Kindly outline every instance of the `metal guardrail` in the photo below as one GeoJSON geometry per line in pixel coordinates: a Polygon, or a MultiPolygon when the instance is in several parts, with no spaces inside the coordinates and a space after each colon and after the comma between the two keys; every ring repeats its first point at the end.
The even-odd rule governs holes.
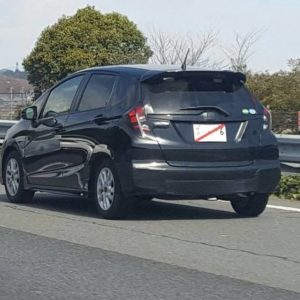
{"type": "Polygon", "coordinates": [[[18,122],[19,121],[13,120],[0,120],[0,148],[2,144],[5,137],[5,135],[8,129],[18,122]]]}
{"type": "Polygon", "coordinates": [[[295,135],[277,134],[276,137],[278,141],[279,149],[279,153],[281,164],[282,170],[284,173],[291,174],[295,174],[299,173],[300,175],[300,135],[295,135]]]}
{"type": "Polygon", "coordinates": [[[278,134],[276,137],[278,141],[280,153],[280,157],[281,161],[291,163],[299,163],[300,165],[300,135],[293,135],[278,134]]]}
{"type": "MultiPolygon", "coordinates": [[[[282,164],[282,171],[289,173],[300,173],[300,135],[295,135],[277,134],[276,137],[278,141],[279,147],[279,152],[280,160],[282,164]]],[[[0,147],[2,146],[3,140],[8,129],[19,121],[13,120],[0,120],[0,147]]]]}

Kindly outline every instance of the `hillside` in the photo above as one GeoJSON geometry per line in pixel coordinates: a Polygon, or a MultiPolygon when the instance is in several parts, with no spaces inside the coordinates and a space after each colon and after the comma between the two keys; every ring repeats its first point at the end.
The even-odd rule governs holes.
{"type": "Polygon", "coordinates": [[[32,86],[28,83],[27,79],[27,76],[25,72],[18,71],[13,71],[5,69],[1,69],[3,70],[0,70],[0,93],[10,93],[12,88],[13,93],[22,93],[26,92],[27,93],[31,91],[32,90],[32,86]]]}
{"type": "Polygon", "coordinates": [[[4,75],[10,77],[22,79],[27,79],[27,75],[26,72],[20,71],[18,70],[14,71],[7,69],[1,69],[0,71],[0,75],[4,75]]]}

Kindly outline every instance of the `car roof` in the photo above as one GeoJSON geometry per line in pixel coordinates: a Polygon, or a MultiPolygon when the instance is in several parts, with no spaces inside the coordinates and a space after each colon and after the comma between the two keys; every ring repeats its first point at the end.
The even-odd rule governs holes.
{"type": "Polygon", "coordinates": [[[121,75],[131,76],[135,77],[139,80],[144,81],[155,76],[165,73],[174,72],[197,72],[201,73],[225,75],[226,74],[233,76],[238,76],[241,80],[245,81],[246,79],[244,74],[238,72],[234,72],[229,70],[208,70],[202,69],[198,67],[192,66],[187,66],[186,71],[182,70],[181,66],[175,65],[162,65],[140,64],[131,64],[133,65],[127,64],[129,65],[115,65],[94,67],[85,69],[78,72],[100,71],[104,71],[108,72],[117,73],[121,75]]]}
{"type": "Polygon", "coordinates": [[[94,67],[83,70],[84,71],[106,71],[113,72],[126,75],[129,75],[140,78],[147,73],[154,73],[154,74],[163,72],[174,71],[178,70],[177,66],[156,65],[142,64],[131,64],[133,65],[127,64],[129,65],[114,65],[104,66],[94,67]]]}

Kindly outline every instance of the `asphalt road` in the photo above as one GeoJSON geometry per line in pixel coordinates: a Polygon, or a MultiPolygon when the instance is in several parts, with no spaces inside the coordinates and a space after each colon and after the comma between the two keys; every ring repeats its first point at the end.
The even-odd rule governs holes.
{"type": "Polygon", "coordinates": [[[229,204],[224,202],[190,201],[178,201],[174,202],[158,201],[141,204],[132,211],[126,220],[118,221],[111,221],[98,218],[92,206],[82,198],[44,194],[37,194],[31,205],[16,205],[8,203],[0,185],[0,299],[161,299],[300,299],[300,236],[299,232],[300,218],[300,203],[295,202],[272,200],[270,206],[261,217],[252,219],[238,218],[232,211],[229,204]]]}

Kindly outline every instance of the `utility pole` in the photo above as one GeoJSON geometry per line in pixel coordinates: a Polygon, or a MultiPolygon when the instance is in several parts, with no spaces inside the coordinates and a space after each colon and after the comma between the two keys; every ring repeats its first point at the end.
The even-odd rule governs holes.
{"type": "Polygon", "coordinates": [[[12,108],[13,94],[13,87],[11,87],[10,90],[10,118],[12,121],[12,108]]]}
{"type": "Polygon", "coordinates": [[[26,106],[25,105],[25,98],[24,87],[22,87],[21,90],[22,103],[22,107],[26,106]]]}

